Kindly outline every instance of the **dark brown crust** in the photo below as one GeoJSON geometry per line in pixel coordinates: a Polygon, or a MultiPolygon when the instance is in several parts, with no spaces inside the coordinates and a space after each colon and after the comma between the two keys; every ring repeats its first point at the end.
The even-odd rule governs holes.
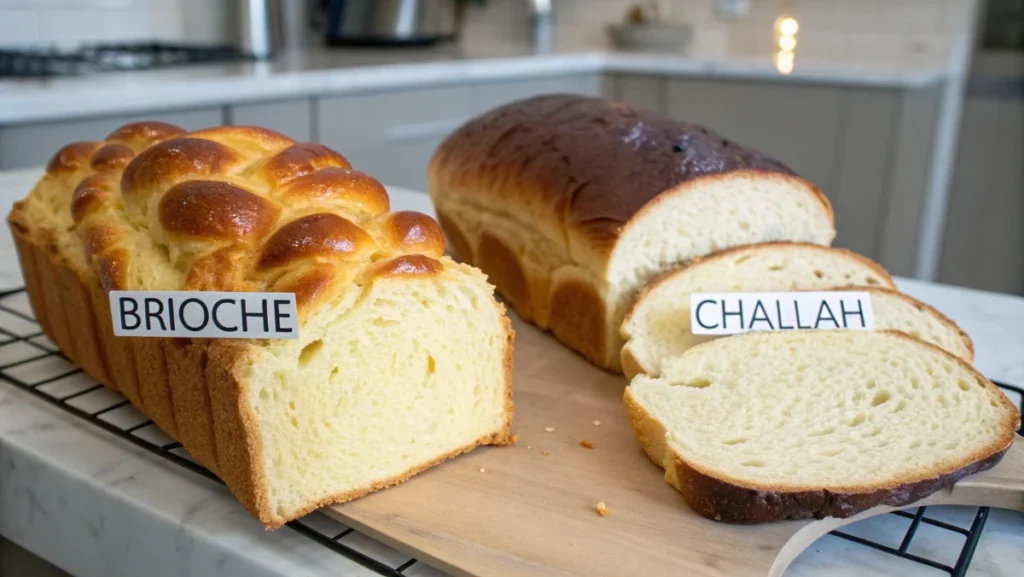
{"type": "Polygon", "coordinates": [[[991,468],[1000,461],[1013,443],[1020,423],[1018,410],[997,388],[966,361],[937,346],[897,331],[880,331],[913,342],[947,357],[974,375],[987,388],[997,393],[1013,418],[1005,424],[1000,438],[966,458],[961,466],[950,472],[935,472],[932,477],[886,486],[864,487],[846,487],[841,490],[831,490],[748,484],[739,480],[716,476],[692,464],[668,447],[665,426],[637,401],[630,388],[626,388],[623,398],[625,412],[631,428],[644,450],[653,462],[664,469],[671,463],[671,470],[666,469],[666,481],[680,492],[689,506],[697,513],[711,519],[733,523],[750,524],[792,519],[846,518],[878,505],[905,506],[952,485],[964,477],[991,468]]]}
{"type": "Polygon", "coordinates": [[[575,279],[569,279],[558,283],[553,287],[551,299],[552,314],[549,320],[550,329],[557,339],[579,353],[590,362],[602,367],[607,366],[605,304],[591,284],[575,279]]]}
{"type": "MultiPolygon", "coordinates": [[[[495,109],[475,118],[451,134],[438,148],[431,161],[432,180],[447,189],[490,191],[497,196],[512,196],[523,205],[538,205],[561,221],[562,229],[582,229],[587,237],[601,243],[617,237],[622,227],[649,203],[663,193],[700,178],[743,170],[796,176],[789,167],[754,150],[742,146],[700,126],[660,116],[652,112],[603,99],[579,95],[553,94],[524,99],[495,109]]],[[[829,207],[827,199],[814,188],[819,201],[829,207]]]]}
{"type": "Polygon", "coordinates": [[[949,487],[964,477],[991,468],[1000,461],[1010,447],[1006,448],[984,459],[966,465],[950,473],[930,479],[862,493],[844,493],[825,490],[790,492],[762,491],[741,487],[704,474],[677,456],[675,462],[678,487],[688,505],[700,515],[719,521],[741,524],[752,524],[784,520],[821,519],[828,517],[847,518],[878,505],[900,507],[914,503],[935,492],[949,487]]]}

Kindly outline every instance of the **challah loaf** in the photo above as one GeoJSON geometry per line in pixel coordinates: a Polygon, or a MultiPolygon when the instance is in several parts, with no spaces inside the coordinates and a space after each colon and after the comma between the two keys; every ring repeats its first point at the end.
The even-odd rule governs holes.
{"type": "Polygon", "coordinates": [[[352,168],[343,156],[318,144],[297,143],[278,133],[253,127],[222,127],[188,133],[174,126],[151,122],[125,125],[102,141],[73,143],[56,152],[40,182],[9,214],[32,307],[46,334],[91,375],[122,395],[186,448],[195,459],[221,477],[246,508],[268,527],[275,527],[327,503],[346,501],[398,482],[479,444],[507,444],[512,413],[511,379],[512,329],[482,272],[446,258],[442,233],[432,218],[413,212],[389,212],[389,196],[378,181],[352,168]],[[120,290],[259,291],[294,293],[298,307],[299,339],[246,340],[114,337],[107,291],[120,290]]]}
{"type": "Polygon", "coordinates": [[[1021,416],[1007,396],[960,358],[901,333],[886,331],[787,331],[750,333],[709,341],[664,361],[661,377],[638,375],[625,390],[624,403],[630,425],[648,456],[665,470],[665,480],[681,492],[688,505],[703,516],[722,521],[752,523],[786,519],[848,517],[876,505],[904,506],[951,485],[962,477],[992,467],[1012,444],[1021,416]]]}
{"type": "Polygon", "coordinates": [[[553,332],[558,339],[601,367],[618,370],[621,341],[617,329],[636,290],[664,269],[725,247],[787,239],[829,245],[835,235],[831,205],[816,188],[781,164],[700,127],[593,97],[557,94],[533,97],[506,105],[471,120],[448,137],[437,150],[429,166],[429,188],[441,225],[460,259],[480,267],[523,318],[553,332]]]}
{"type": "Polygon", "coordinates": [[[933,308],[897,291],[889,274],[877,263],[847,250],[802,243],[767,243],[724,250],[696,260],[661,276],[643,289],[624,319],[620,332],[625,343],[621,350],[623,371],[629,379],[642,372],[655,376],[660,373],[662,360],[715,337],[691,334],[690,294],[700,292],[771,292],[797,290],[853,290],[870,292],[876,328],[899,330],[937,345],[970,362],[974,361],[972,341],[955,323],[933,308]]]}

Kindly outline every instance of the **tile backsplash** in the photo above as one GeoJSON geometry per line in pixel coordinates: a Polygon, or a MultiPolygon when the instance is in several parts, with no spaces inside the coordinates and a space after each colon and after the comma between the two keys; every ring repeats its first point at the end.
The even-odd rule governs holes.
{"type": "MultiPolygon", "coordinates": [[[[873,50],[883,53],[897,43],[917,42],[938,46],[962,31],[976,0],[659,0],[663,13],[669,18],[690,22],[696,32],[696,41],[712,49],[730,39],[747,38],[754,51],[758,42],[771,43],[771,24],[782,13],[800,20],[800,42],[825,45],[836,51],[873,50]],[[729,16],[726,7],[748,6],[744,16],[729,16]]],[[[177,40],[201,42],[230,42],[233,28],[232,5],[235,0],[0,0],[0,46],[39,44],[74,44],[91,41],[148,40],[177,40]]],[[[605,45],[604,25],[621,19],[632,0],[552,0],[560,45],[576,48],[605,45]]],[[[493,42],[529,40],[530,34],[530,2],[523,0],[490,0],[481,7],[470,8],[463,30],[464,41],[477,45],[493,42]]],[[[313,0],[281,0],[287,2],[313,0]]]]}
{"type": "Polygon", "coordinates": [[[230,41],[233,34],[231,14],[232,0],[0,0],[0,46],[74,45],[85,42],[137,41],[142,40],[189,41],[210,43],[230,41]]]}

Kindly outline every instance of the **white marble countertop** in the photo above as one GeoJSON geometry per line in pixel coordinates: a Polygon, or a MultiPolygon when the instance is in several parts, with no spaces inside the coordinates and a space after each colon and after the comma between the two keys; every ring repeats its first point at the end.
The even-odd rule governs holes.
{"type": "Polygon", "coordinates": [[[696,47],[681,53],[618,52],[601,45],[561,45],[541,50],[528,43],[478,46],[451,45],[411,50],[306,50],[283,54],[271,62],[204,65],[154,71],[98,74],[84,77],[0,81],[0,124],[24,123],[71,117],[121,113],[385,89],[450,82],[486,81],[604,71],[688,76],[748,78],[800,82],[899,87],[927,86],[945,81],[953,72],[943,50],[914,47],[872,55],[861,52],[800,52],[792,72],[786,76],[776,70],[771,53],[732,47],[696,47]]]}
{"type": "MultiPolygon", "coordinates": [[[[219,575],[225,577],[295,575],[369,576],[373,573],[288,528],[268,533],[241,508],[225,488],[131,444],[11,386],[0,381],[0,535],[80,577],[219,575]]],[[[900,279],[901,289],[935,306],[957,321],[976,340],[978,368],[995,380],[1024,385],[1024,298],[900,279]]],[[[827,535],[802,554],[786,573],[788,577],[890,575],[905,577],[934,577],[936,570],[827,535]]],[[[997,577],[1024,574],[1024,514],[993,509],[968,575],[997,577]]],[[[910,552],[954,565],[964,539],[947,531],[926,527],[918,532],[910,552]]],[[[890,514],[851,525],[846,532],[898,546],[907,522],[890,514]]],[[[27,170],[0,174],[0,210],[6,215],[12,202],[24,195],[40,172],[27,170]]],[[[396,567],[410,558],[355,531],[343,539],[350,546],[396,567]]],[[[7,233],[0,235],[0,290],[20,285],[20,276],[7,233]]],[[[422,193],[391,188],[393,208],[432,212],[428,197],[422,193]]],[[[931,507],[928,515],[967,527],[973,517],[974,508],[931,507]]],[[[345,527],[316,512],[303,520],[331,536],[345,527]]],[[[403,573],[412,577],[440,574],[418,562],[403,573]]],[[[0,344],[0,365],[10,352],[0,344]]]]}

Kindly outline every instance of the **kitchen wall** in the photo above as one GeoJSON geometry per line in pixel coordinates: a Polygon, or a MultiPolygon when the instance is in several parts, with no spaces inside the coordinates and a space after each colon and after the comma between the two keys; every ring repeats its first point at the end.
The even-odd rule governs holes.
{"type": "MultiPolygon", "coordinates": [[[[965,13],[974,0],[660,0],[668,17],[692,23],[695,30],[695,46],[703,55],[724,52],[761,52],[772,49],[772,23],[781,13],[796,17],[801,25],[798,42],[825,56],[855,52],[884,58],[885,54],[908,44],[921,47],[923,52],[934,52],[927,48],[946,47],[967,19],[965,13]],[[728,4],[749,6],[749,13],[741,18],[729,17],[717,7],[728,4]],[[738,28],[750,31],[745,34],[726,34],[726,30],[738,28]]],[[[150,39],[219,42],[230,41],[232,27],[231,0],[0,0],[0,45],[13,45],[150,39]]],[[[632,0],[552,0],[559,29],[557,45],[573,48],[602,46],[605,42],[603,24],[621,19],[632,0]]],[[[500,41],[529,41],[529,2],[525,0],[489,0],[483,8],[471,8],[464,32],[464,40],[477,46],[500,41]]]]}
{"type": "Polygon", "coordinates": [[[232,37],[230,10],[233,0],[0,0],[0,46],[64,44],[73,45],[83,42],[110,41],[154,40],[209,42],[225,42],[232,37]]]}
{"type": "MultiPolygon", "coordinates": [[[[794,16],[800,23],[798,54],[801,46],[814,47],[814,52],[827,58],[830,54],[844,55],[855,51],[868,58],[875,56],[881,58],[895,50],[917,45],[923,53],[935,48],[948,49],[957,35],[962,33],[975,0],[660,0],[667,17],[692,23],[695,32],[694,49],[702,54],[747,52],[760,53],[771,50],[773,42],[773,23],[781,15],[794,16]],[[726,5],[748,5],[748,13],[738,18],[719,8],[726,5]],[[736,28],[750,33],[735,34],[736,28]]],[[[552,0],[559,30],[556,44],[564,46],[602,46],[605,41],[603,27],[606,23],[621,20],[628,7],[638,2],[630,0],[552,0]]],[[[465,34],[474,43],[500,39],[521,40],[529,35],[529,1],[491,0],[483,9],[473,9],[465,34]],[[509,26],[508,22],[518,22],[519,26],[509,26]]]]}

